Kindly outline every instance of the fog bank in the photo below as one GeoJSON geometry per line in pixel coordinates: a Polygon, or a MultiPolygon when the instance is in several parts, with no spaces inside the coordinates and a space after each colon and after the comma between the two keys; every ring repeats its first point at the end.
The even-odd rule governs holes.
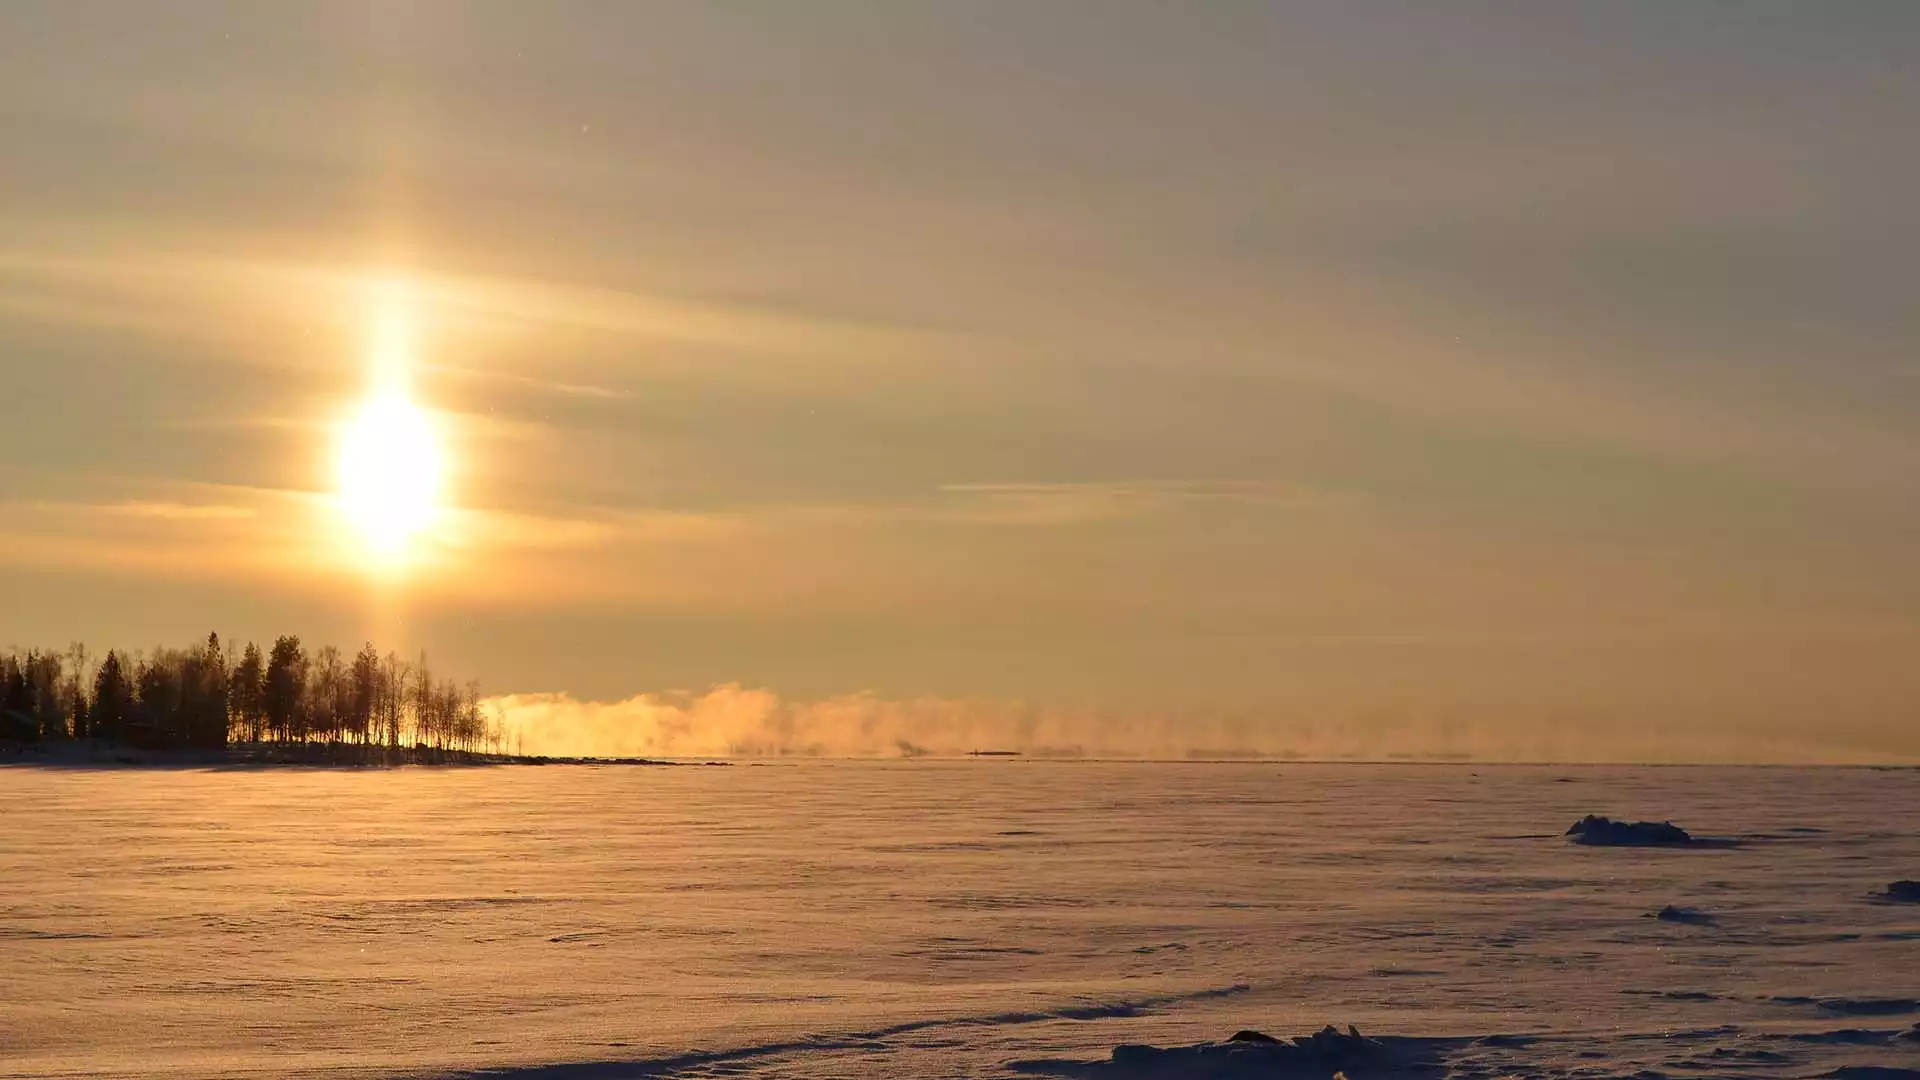
{"type": "Polygon", "coordinates": [[[1898,747],[1858,739],[1839,729],[1761,732],[1729,723],[1676,723],[1658,718],[1391,716],[1330,716],[1054,706],[1016,702],[932,697],[888,698],[867,691],[807,701],[785,698],[773,691],[729,684],[705,690],[647,693],[612,702],[583,701],[565,693],[512,694],[491,699],[485,705],[506,733],[508,747],[525,753],[554,756],[688,757],[906,757],[962,755],[977,750],[1015,751],[1030,757],[1484,761],[1772,763],[1882,763],[1904,761],[1898,747]]]}

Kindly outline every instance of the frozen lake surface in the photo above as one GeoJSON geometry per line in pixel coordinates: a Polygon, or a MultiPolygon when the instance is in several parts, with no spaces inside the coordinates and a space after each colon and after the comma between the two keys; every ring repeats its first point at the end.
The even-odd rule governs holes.
{"type": "MultiPolygon", "coordinates": [[[[1442,1038],[1426,1055],[1451,1076],[1920,1078],[1920,907],[1872,900],[1891,879],[1920,877],[1920,772],[1895,770],[1110,764],[1002,760],[661,768],[625,767],[178,770],[0,769],[0,1076],[450,1076],[603,1080],[637,1076],[929,1077],[1217,1075],[1215,1056],[1108,1059],[1118,1044],[1184,1045],[1219,1040],[1244,1027],[1290,1036],[1351,1022],[1367,1034],[1442,1038]],[[1587,812],[1671,820],[1736,846],[1679,850],[1576,847],[1559,834],[1587,812]],[[1705,913],[1684,923],[1651,917],[1669,903],[1705,913]]],[[[1352,1080],[1402,1069],[1349,1062],[1352,1080]]]]}

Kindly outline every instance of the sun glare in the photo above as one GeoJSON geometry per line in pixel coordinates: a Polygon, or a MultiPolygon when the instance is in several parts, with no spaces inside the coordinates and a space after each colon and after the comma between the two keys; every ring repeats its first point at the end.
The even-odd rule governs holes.
{"type": "Polygon", "coordinates": [[[408,391],[417,357],[418,312],[413,284],[404,277],[371,278],[366,287],[366,362],[369,379],[368,395],[337,428],[336,465],[337,500],[345,522],[358,534],[371,567],[387,573],[407,563],[418,541],[442,513],[446,465],[441,440],[428,413],[416,405],[408,391]]]}
{"type": "Polygon", "coordinates": [[[391,563],[404,557],[412,540],[431,525],[439,510],[444,468],[438,440],[426,413],[400,394],[384,394],[366,402],[341,427],[338,452],[338,491],[343,512],[382,563],[391,563]]]}

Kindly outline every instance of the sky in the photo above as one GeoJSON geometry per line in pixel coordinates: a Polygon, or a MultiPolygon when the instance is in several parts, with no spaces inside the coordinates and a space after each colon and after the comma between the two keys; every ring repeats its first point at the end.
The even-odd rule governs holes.
{"type": "Polygon", "coordinates": [[[1920,7],[1904,3],[543,3],[13,3],[0,19],[0,644],[146,648],[200,637],[380,643],[482,683],[532,721],[630,750],[1028,748],[1649,760],[1920,760],[1920,128],[1920,7]],[[334,472],[343,420],[375,391],[384,364],[430,421],[446,465],[438,512],[398,567],[377,561],[344,525],[334,472]]]}

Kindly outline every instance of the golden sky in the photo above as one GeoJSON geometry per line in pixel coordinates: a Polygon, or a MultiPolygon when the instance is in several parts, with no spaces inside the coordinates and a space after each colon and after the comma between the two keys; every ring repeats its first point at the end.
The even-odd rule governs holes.
{"type": "Polygon", "coordinates": [[[1049,725],[1054,742],[1122,747],[1860,760],[1920,755],[1920,319],[1911,260],[1920,246],[1920,8],[1904,4],[1135,4],[5,3],[0,27],[0,643],[154,646],[206,633],[419,647],[495,692],[620,718],[762,693],[886,742],[947,723],[980,738],[1049,725]],[[378,397],[386,364],[441,455],[434,504],[397,559],[379,559],[340,508],[340,433],[378,397]]]}

